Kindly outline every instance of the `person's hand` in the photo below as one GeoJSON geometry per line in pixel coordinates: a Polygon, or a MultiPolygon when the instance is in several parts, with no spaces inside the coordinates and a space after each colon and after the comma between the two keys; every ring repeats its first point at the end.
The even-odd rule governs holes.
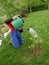
{"type": "Polygon", "coordinates": [[[9,28],[8,32],[4,33],[4,38],[8,37],[7,36],[11,31],[9,28]]]}
{"type": "Polygon", "coordinates": [[[13,18],[13,19],[18,18],[18,15],[15,15],[13,18]]]}
{"type": "Polygon", "coordinates": [[[8,34],[6,33],[4,33],[4,36],[5,40],[8,34]]]}
{"type": "Polygon", "coordinates": [[[0,38],[0,47],[2,44],[2,40],[0,38]]]}

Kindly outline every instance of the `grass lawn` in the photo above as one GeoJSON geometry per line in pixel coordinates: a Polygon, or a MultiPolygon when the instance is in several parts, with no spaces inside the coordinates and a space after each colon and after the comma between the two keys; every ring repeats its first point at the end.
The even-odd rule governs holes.
{"type": "Polygon", "coordinates": [[[28,31],[26,29],[23,34],[24,41],[24,45],[22,45],[19,49],[15,49],[12,45],[9,45],[9,39],[10,41],[9,37],[5,40],[3,42],[2,46],[0,48],[0,65],[49,65],[49,11],[47,10],[43,10],[45,11],[32,12],[34,13],[28,14],[28,17],[26,19],[24,24],[25,28],[29,28],[29,27],[33,28],[38,32],[41,37],[43,41],[43,43],[41,43],[42,47],[43,47],[43,51],[42,54],[38,55],[33,55],[28,47],[31,43],[30,39],[30,35],[28,31]]]}

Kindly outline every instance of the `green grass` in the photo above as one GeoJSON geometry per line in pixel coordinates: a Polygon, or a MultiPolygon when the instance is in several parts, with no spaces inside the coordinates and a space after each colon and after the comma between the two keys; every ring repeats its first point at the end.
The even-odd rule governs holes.
{"type": "Polygon", "coordinates": [[[30,53],[30,49],[28,47],[31,43],[30,38],[29,40],[30,36],[29,33],[26,29],[23,34],[24,42],[24,46],[23,44],[20,48],[16,49],[11,45],[7,44],[9,43],[9,39],[8,37],[5,41],[4,39],[2,46],[0,48],[0,65],[49,65],[49,11],[47,10],[43,10],[45,11],[32,12],[34,13],[28,14],[28,16],[25,21],[25,26],[24,24],[25,28],[33,27],[31,28],[33,28],[38,32],[41,37],[43,41],[43,43],[41,44],[43,48],[43,53],[41,55],[35,56],[34,55],[30,53]]]}

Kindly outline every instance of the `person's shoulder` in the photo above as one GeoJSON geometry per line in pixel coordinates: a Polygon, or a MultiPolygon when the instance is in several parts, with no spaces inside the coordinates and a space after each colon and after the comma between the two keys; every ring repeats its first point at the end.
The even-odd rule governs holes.
{"type": "Polygon", "coordinates": [[[13,21],[13,19],[11,18],[9,18],[5,20],[5,23],[9,23],[13,21]]]}

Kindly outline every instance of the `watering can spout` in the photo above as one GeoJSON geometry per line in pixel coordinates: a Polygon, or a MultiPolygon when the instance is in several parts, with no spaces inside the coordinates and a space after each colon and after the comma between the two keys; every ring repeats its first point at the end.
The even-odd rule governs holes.
{"type": "Polygon", "coordinates": [[[29,31],[29,27],[27,30],[29,31]]]}

